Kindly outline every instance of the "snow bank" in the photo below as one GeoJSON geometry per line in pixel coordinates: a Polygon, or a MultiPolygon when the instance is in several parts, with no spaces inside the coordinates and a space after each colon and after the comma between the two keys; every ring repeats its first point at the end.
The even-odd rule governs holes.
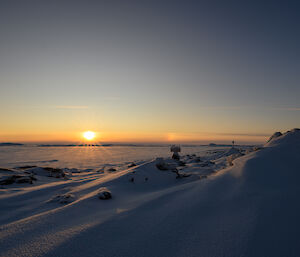
{"type": "MultiPolygon", "coordinates": [[[[28,189],[17,194],[9,192],[0,196],[1,213],[0,218],[0,240],[0,256],[61,256],[120,256],[124,257],[141,256],[147,257],[158,256],[190,257],[195,256],[214,257],[212,256],[239,257],[265,256],[280,257],[285,256],[292,257],[300,256],[299,230],[300,226],[300,207],[298,203],[300,194],[300,130],[293,130],[273,139],[260,150],[248,154],[234,160],[232,166],[211,175],[206,179],[176,178],[176,174],[169,170],[158,170],[155,161],[133,167],[128,170],[112,172],[106,176],[96,173],[76,176],[69,180],[64,180],[41,187],[28,189]],[[67,186],[69,194],[76,195],[76,201],[62,205],[52,205],[44,201],[52,194],[67,186]],[[113,192],[113,201],[99,201],[95,196],[105,187],[113,192]]],[[[186,163],[181,172],[202,171],[201,162],[197,163],[187,157],[186,163]]]]}

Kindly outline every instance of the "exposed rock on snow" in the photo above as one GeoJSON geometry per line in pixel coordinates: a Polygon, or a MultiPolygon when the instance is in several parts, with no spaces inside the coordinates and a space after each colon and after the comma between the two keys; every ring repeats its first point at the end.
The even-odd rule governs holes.
{"type": "Polygon", "coordinates": [[[278,137],[273,138],[272,140],[267,142],[264,146],[265,147],[269,147],[279,145],[283,146],[291,145],[291,146],[299,144],[300,138],[298,135],[300,135],[300,129],[296,128],[295,128],[290,131],[285,132],[285,133],[278,137]]]}
{"type": "Polygon", "coordinates": [[[253,151],[258,151],[264,148],[261,146],[255,146],[254,148],[253,146],[253,151]]]}
{"type": "Polygon", "coordinates": [[[269,142],[275,138],[277,138],[283,135],[282,134],[281,132],[275,132],[269,139],[267,142],[269,142]]]}
{"type": "Polygon", "coordinates": [[[182,161],[178,161],[178,166],[183,166],[181,167],[186,166],[186,162],[182,161]]]}
{"type": "Polygon", "coordinates": [[[57,195],[51,199],[50,200],[49,202],[58,202],[62,204],[67,204],[72,202],[77,199],[76,198],[74,194],[68,193],[64,193],[66,194],[57,195]]]}
{"type": "Polygon", "coordinates": [[[15,170],[11,169],[4,168],[0,168],[0,173],[1,173],[5,172],[3,173],[12,172],[17,172],[15,170]]]}
{"type": "Polygon", "coordinates": [[[204,167],[213,166],[215,163],[211,161],[207,160],[209,161],[205,161],[198,165],[201,167],[204,167]]]}
{"type": "Polygon", "coordinates": [[[131,168],[137,166],[135,163],[132,163],[128,165],[128,168],[131,168]]]}
{"type": "Polygon", "coordinates": [[[300,130],[300,128],[295,128],[290,131],[291,132],[299,132],[300,130]]]}
{"type": "Polygon", "coordinates": [[[239,157],[240,155],[233,154],[229,156],[228,155],[227,159],[226,159],[229,166],[233,166],[233,160],[239,157]]]}
{"type": "Polygon", "coordinates": [[[15,183],[21,184],[22,183],[27,183],[32,184],[34,180],[35,181],[37,180],[33,175],[17,174],[12,175],[8,174],[1,174],[0,179],[0,185],[9,185],[15,183]]]}
{"type": "Polygon", "coordinates": [[[228,156],[235,155],[240,156],[244,155],[242,153],[238,148],[233,147],[231,148],[225,152],[223,156],[228,156]]]}
{"type": "Polygon", "coordinates": [[[1,176],[0,181],[0,185],[6,185],[13,184],[15,182],[16,178],[16,176],[14,175],[10,176],[1,176]]]}
{"type": "Polygon", "coordinates": [[[49,172],[51,174],[49,175],[57,178],[65,177],[65,173],[62,169],[58,168],[44,167],[43,169],[49,172]]]}
{"type": "Polygon", "coordinates": [[[101,187],[98,192],[97,195],[99,199],[103,200],[107,200],[112,198],[112,194],[111,194],[110,190],[109,190],[105,187],[101,187]]]}
{"type": "Polygon", "coordinates": [[[201,158],[199,157],[195,157],[192,161],[192,162],[197,163],[201,162],[201,158]]]}
{"type": "Polygon", "coordinates": [[[64,170],[59,168],[43,167],[36,167],[34,168],[26,169],[26,171],[30,172],[35,175],[41,176],[45,176],[59,178],[65,178],[66,176],[66,174],[64,170]]]}
{"type": "Polygon", "coordinates": [[[32,168],[36,168],[38,166],[32,165],[34,166],[27,165],[25,166],[16,167],[19,169],[24,170],[32,168]]]}
{"type": "Polygon", "coordinates": [[[20,184],[23,183],[27,183],[32,184],[34,180],[35,181],[37,180],[32,174],[31,176],[23,175],[21,176],[17,177],[15,181],[15,182],[20,184]]]}
{"type": "Polygon", "coordinates": [[[160,170],[168,170],[170,168],[168,164],[165,162],[163,158],[157,158],[156,161],[156,167],[160,170]]]}
{"type": "Polygon", "coordinates": [[[223,156],[226,157],[227,164],[230,166],[234,165],[233,164],[233,160],[237,159],[239,157],[243,156],[244,154],[238,149],[234,147],[232,147],[232,148],[225,152],[223,156]]]}
{"type": "Polygon", "coordinates": [[[172,145],[170,149],[171,152],[173,152],[172,159],[178,160],[180,159],[179,152],[181,152],[181,147],[178,145],[172,145]]]}

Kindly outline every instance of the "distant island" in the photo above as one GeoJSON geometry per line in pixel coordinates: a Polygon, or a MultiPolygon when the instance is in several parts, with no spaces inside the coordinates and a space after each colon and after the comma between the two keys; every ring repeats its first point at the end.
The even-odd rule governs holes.
{"type": "Polygon", "coordinates": [[[21,146],[25,144],[17,143],[12,143],[7,142],[3,143],[0,143],[0,146],[21,146]]]}
{"type": "Polygon", "coordinates": [[[231,144],[219,144],[211,143],[207,146],[214,147],[229,147],[233,145],[231,144]]]}
{"type": "Polygon", "coordinates": [[[117,146],[132,147],[166,147],[169,145],[153,144],[129,144],[123,143],[103,144],[97,144],[89,143],[87,144],[40,144],[36,146],[41,147],[84,147],[88,146],[101,147],[113,147],[117,146]]]}

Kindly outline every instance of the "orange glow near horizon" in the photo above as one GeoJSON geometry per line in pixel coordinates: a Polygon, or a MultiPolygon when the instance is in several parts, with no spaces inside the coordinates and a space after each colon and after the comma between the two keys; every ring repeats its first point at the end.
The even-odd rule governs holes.
{"type": "Polygon", "coordinates": [[[137,131],[133,132],[125,131],[127,132],[119,131],[109,131],[101,130],[101,133],[96,130],[84,131],[60,131],[44,133],[37,132],[35,133],[20,133],[14,132],[6,133],[2,136],[0,132],[0,142],[14,142],[18,143],[33,142],[65,142],[80,143],[97,141],[97,143],[114,143],[114,142],[121,143],[179,143],[199,143],[203,144],[210,143],[230,143],[233,139],[237,142],[265,142],[269,136],[265,135],[247,135],[221,134],[210,132],[189,133],[171,132],[143,132],[137,131]]]}

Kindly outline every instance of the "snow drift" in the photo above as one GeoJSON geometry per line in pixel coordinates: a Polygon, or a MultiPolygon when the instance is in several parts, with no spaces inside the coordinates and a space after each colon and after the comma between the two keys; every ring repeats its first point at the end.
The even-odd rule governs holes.
{"type": "Polygon", "coordinates": [[[250,153],[234,160],[232,166],[212,174],[206,179],[196,179],[197,175],[177,180],[175,174],[167,170],[158,170],[154,162],[133,167],[128,170],[111,173],[106,176],[98,175],[74,178],[36,187],[30,187],[16,193],[9,190],[0,196],[0,241],[0,256],[103,256],[107,257],[114,256],[130,257],[137,256],[234,256],[238,257],[263,256],[300,256],[299,226],[300,208],[298,203],[300,194],[300,131],[295,129],[270,140],[261,150],[250,153]],[[60,192],[62,196],[67,194],[74,196],[74,201],[63,205],[58,202],[48,202],[60,192]],[[99,189],[105,187],[114,196],[106,201],[100,201],[98,197],[99,189]]]}

